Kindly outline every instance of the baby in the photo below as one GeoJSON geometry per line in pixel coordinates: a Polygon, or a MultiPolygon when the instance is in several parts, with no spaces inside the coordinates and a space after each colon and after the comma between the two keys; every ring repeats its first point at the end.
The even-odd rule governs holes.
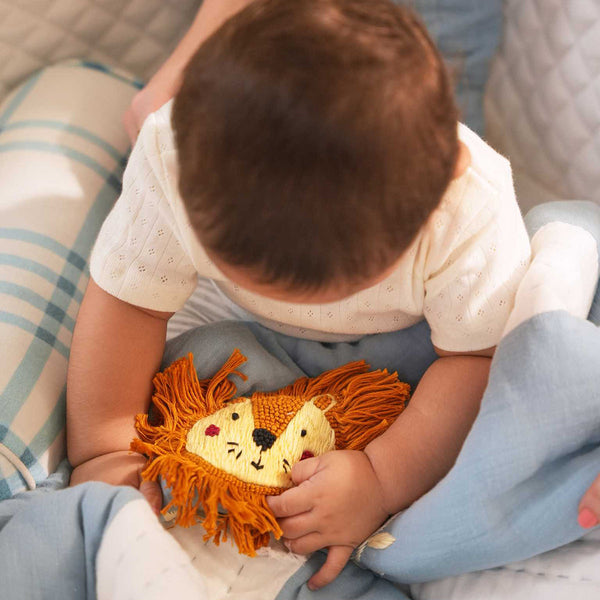
{"type": "MultiPolygon", "coordinates": [[[[122,195],[102,228],[91,259],[91,277],[73,339],[68,386],[68,447],[75,483],[93,479],[139,487],[139,472],[145,458],[128,452],[135,414],[148,410],[152,377],[160,365],[169,317],[181,309],[200,282],[210,281],[221,304],[215,311],[237,311],[286,334],[327,341],[342,340],[406,328],[426,318],[440,358],[427,371],[402,417],[363,452],[337,451],[298,463],[291,473],[296,486],[270,502],[290,549],[301,554],[328,547],[328,560],[309,585],[316,589],[335,578],[355,548],[393,514],[407,507],[439,481],[451,467],[477,413],[488,375],[490,359],[507,323],[518,286],[529,264],[530,245],[515,197],[509,163],[458,121],[452,87],[438,51],[413,13],[386,0],[257,0],[224,24],[201,47],[188,66],[179,95],[146,120],[127,166],[122,195]]],[[[159,500],[159,489],[147,483],[142,489],[154,506],[159,500]]]]}

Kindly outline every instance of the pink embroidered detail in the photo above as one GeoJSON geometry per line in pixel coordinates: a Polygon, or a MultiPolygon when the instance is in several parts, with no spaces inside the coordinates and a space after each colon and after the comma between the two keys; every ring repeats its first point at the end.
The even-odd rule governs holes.
{"type": "Polygon", "coordinates": [[[208,436],[213,437],[219,435],[220,431],[219,427],[213,424],[211,424],[211,425],[207,427],[205,431],[205,435],[208,436]]]}

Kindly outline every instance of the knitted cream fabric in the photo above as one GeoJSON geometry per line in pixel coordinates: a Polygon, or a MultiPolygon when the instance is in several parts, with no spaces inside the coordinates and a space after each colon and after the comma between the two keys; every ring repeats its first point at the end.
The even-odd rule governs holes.
{"type": "Polygon", "coordinates": [[[296,336],[328,340],[331,334],[353,336],[397,330],[410,326],[425,317],[431,325],[433,344],[448,351],[470,351],[494,346],[499,340],[509,315],[518,285],[529,263],[530,246],[514,194],[509,163],[464,126],[460,125],[460,138],[471,150],[472,164],[464,175],[451,183],[440,205],[398,263],[394,272],[382,282],[341,301],[322,305],[294,304],[268,299],[246,291],[227,279],[208,258],[190,226],[178,189],[177,156],[170,121],[172,103],[168,103],[146,121],[126,169],[123,193],[103,227],[91,258],[91,274],[98,285],[114,296],[133,304],[161,311],[178,311],[195,289],[197,274],[214,280],[230,299],[271,328],[296,336]]]}

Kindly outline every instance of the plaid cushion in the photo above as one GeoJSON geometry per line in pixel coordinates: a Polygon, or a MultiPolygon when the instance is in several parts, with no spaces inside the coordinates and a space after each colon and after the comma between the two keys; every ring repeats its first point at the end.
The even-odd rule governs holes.
{"type": "Polygon", "coordinates": [[[64,434],[66,374],[71,338],[77,313],[88,279],[88,256],[100,226],[120,191],[122,173],[130,145],[121,125],[121,117],[140,83],[96,63],[70,61],[39,72],[7,98],[0,111],[0,338],[0,500],[34,486],[55,469],[65,454],[64,434]]]}

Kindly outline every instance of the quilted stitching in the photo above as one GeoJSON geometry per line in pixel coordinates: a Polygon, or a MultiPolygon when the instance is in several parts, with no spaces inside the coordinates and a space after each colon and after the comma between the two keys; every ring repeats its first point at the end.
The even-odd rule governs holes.
{"type": "Polygon", "coordinates": [[[199,0],[0,0],[0,99],[12,88],[42,66],[70,57],[83,57],[108,63],[123,68],[144,79],[148,78],[168,56],[174,45],[190,24],[199,4],[199,0]]]}
{"type": "Polygon", "coordinates": [[[553,197],[580,198],[600,201],[600,35],[600,2],[596,0],[505,0],[506,25],[503,44],[492,69],[488,91],[488,105],[490,120],[488,132],[490,141],[510,157],[516,170],[524,173],[553,197]]]}

